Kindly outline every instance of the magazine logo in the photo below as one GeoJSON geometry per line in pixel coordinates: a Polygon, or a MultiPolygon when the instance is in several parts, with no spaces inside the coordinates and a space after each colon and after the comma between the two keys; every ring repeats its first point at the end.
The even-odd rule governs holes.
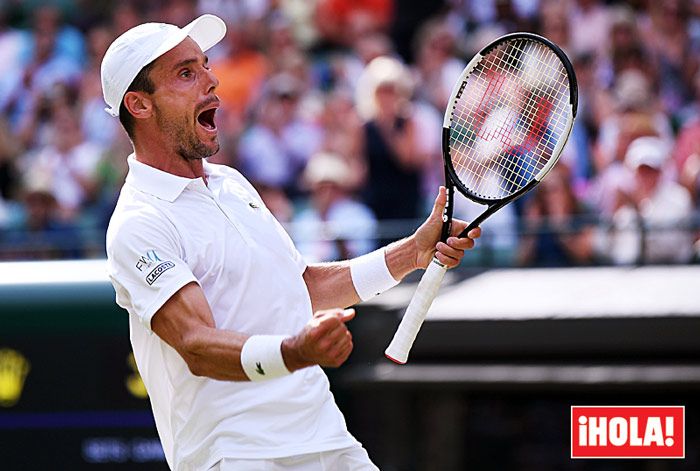
{"type": "Polygon", "coordinates": [[[685,406],[571,406],[571,458],[685,458],[685,406]]]}
{"type": "Polygon", "coordinates": [[[167,261],[158,265],[147,275],[146,280],[148,285],[152,285],[164,272],[170,269],[175,267],[175,263],[171,261],[167,261]]]}

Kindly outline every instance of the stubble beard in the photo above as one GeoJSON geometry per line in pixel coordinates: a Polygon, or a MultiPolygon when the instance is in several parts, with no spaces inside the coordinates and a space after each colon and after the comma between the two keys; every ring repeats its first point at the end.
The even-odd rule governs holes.
{"type": "Polygon", "coordinates": [[[185,117],[176,121],[163,118],[162,114],[158,113],[157,118],[159,126],[164,132],[170,142],[176,142],[177,144],[175,151],[180,157],[186,161],[200,160],[211,156],[217,153],[221,149],[217,137],[212,146],[207,145],[198,138],[193,128],[189,126],[185,117]]]}

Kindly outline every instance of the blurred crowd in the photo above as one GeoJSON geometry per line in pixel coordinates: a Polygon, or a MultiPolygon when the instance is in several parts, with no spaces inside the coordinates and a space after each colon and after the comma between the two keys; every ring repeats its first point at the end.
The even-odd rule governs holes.
{"type": "MultiPolygon", "coordinates": [[[[209,160],[233,166],[254,183],[268,207],[286,226],[309,262],[359,256],[379,244],[411,232],[430,209],[443,177],[440,145],[442,118],[452,85],[471,56],[491,40],[510,31],[530,31],[544,35],[562,47],[574,64],[579,85],[579,110],[575,128],[559,164],[535,192],[487,220],[483,240],[470,257],[507,265],[536,266],[696,262],[700,171],[700,0],[637,0],[630,2],[579,0],[157,0],[91,2],[86,0],[5,0],[0,3],[0,59],[5,71],[0,78],[0,259],[36,259],[102,256],[104,232],[125,173],[130,144],[118,121],[104,112],[99,73],[101,58],[114,37],[144,20],[184,25],[203,12],[217,14],[228,23],[227,37],[207,54],[220,83],[217,93],[223,104],[217,114],[221,151],[209,160]]],[[[483,208],[464,199],[454,205],[457,217],[472,218],[483,208]]]]}

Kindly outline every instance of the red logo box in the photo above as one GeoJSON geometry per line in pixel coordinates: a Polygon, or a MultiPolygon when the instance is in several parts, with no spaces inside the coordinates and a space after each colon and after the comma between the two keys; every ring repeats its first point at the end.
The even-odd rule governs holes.
{"type": "Polygon", "coordinates": [[[571,458],[685,458],[685,406],[571,406],[571,458]]]}

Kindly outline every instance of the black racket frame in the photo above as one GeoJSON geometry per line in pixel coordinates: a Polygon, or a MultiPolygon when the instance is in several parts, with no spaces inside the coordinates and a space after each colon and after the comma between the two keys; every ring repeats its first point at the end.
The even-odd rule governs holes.
{"type": "MultiPolygon", "coordinates": [[[[476,218],[460,233],[458,237],[465,237],[473,228],[477,227],[485,220],[504,206],[522,196],[536,186],[540,182],[534,179],[518,191],[504,198],[496,200],[483,198],[475,194],[461,183],[452,164],[450,153],[450,128],[443,127],[442,136],[442,151],[447,191],[447,201],[443,214],[443,223],[441,239],[444,243],[450,234],[453,208],[454,188],[458,188],[460,192],[474,202],[487,206],[486,210],[476,218]]],[[[532,40],[542,43],[551,49],[560,59],[566,71],[570,84],[570,102],[574,119],[577,113],[578,101],[578,88],[576,76],[572,65],[568,58],[561,48],[546,38],[533,33],[517,32],[502,36],[486,46],[478,53],[483,57],[503,43],[519,39],[532,40]]],[[[452,107],[455,100],[459,98],[466,84],[467,75],[455,97],[448,106],[452,107]]]]}

